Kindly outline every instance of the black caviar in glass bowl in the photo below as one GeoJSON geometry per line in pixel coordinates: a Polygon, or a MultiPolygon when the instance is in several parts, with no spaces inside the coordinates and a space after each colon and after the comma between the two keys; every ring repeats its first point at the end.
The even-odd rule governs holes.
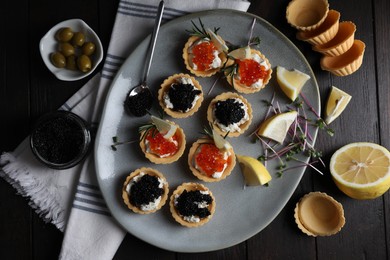
{"type": "Polygon", "coordinates": [[[71,112],[65,111],[55,111],[41,117],[37,122],[30,136],[30,144],[32,152],[38,160],[47,166],[54,169],[67,169],[76,165],[83,160],[87,153],[91,142],[91,135],[85,121],[77,115],[71,112]]]}

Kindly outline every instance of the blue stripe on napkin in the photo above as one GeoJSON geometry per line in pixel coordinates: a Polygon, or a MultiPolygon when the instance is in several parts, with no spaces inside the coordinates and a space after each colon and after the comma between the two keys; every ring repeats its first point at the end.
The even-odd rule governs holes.
{"type": "MultiPolygon", "coordinates": [[[[135,17],[148,18],[154,19],[156,15],[158,7],[157,5],[149,5],[136,3],[125,1],[120,1],[118,9],[118,13],[122,13],[121,14],[135,17]]],[[[169,20],[188,14],[188,12],[172,8],[165,8],[162,20],[169,20]]]]}
{"type": "Polygon", "coordinates": [[[93,213],[100,214],[108,216],[112,216],[109,211],[103,198],[99,188],[97,186],[81,182],[77,183],[77,188],[75,198],[72,207],[81,210],[93,213]]]}
{"type": "Polygon", "coordinates": [[[101,77],[104,78],[111,80],[114,78],[117,72],[125,61],[125,58],[123,57],[118,56],[114,55],[108,53],[106,56],[106,60],[105,62],[101,73],[101,77]]]}

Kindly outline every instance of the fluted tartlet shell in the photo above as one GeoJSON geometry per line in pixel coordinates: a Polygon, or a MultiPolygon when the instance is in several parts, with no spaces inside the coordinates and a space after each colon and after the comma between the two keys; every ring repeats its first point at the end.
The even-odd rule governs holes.
{"type": "Polygon", "coordinates": [[[319,27],[324,21],[329,11],[329,4],[327,0],[315,0],[317,1],[309,0],[292,0],[288,5],[286,11],[286,18],[288,23],[293,27],[301,31],[310,31],[315,29],[319,27]]]}
{"type": "Polygon", "coordinates": [[[223,131],[218,127],[218,126],[215,121],[214,114],[214,107],[217,102],[220,101],[226,100],[230,98],[234,99],[237,98],[239,99],[247,106],[248,110],[247,112],[249,116],[249,118],[246,122],[241,125],[240,126],[240,131],[238,132],[229,132],[228,136],[231,137],[236,137],[242,134],[247,130],[250,125],[252,121],[253,114],[251,106],[249,102],[242,96],[236,93],[230,92],[225,92],[215,97],[210,103],[207,110],[207,119],[212,126],[213,128],[219,135],[224,136],[228,133],[223,131]]]}
{"type": "Polygon", "coordinates": [[[131,209],[134,213],[143,214],[148,214],[153,213],[160,209],[163,205],[164,206],[167,200],[169,191],[169,186],[166,180],[166,179],[162,173],[154,169],[145,167],[144,167],[137,169],[130,174],[126,179],[123,185],[122,192],[122,198],[129,209],[131,209]],[[142,173],[143,172],[149,175],[158,177],[159,178],[163,180],[164,184],[163,186],[164,192],[161,196],[161,199],[159,204],[157,208],[153,210],[149,211],[144,211],[132,204],[131,204],[129,195],[126,190],[126,186],[129,184],[132,179],[142,173]]]}
{"type": "Polygon", "coordinates": [[[174,118],[185,118],[190,116],[197,112],[200,107],[204,97],[202,88],[199,82],[193,77],[188,74],[181,73],[179,74],[175,74],[165,79],[160,88],[158,92],[158,97],[159,103],[163,110],[169,115],[174,118]],[[170,86],[174,83],[176,83],[176,79],[181,78],[183,77],[188,78],[190,78],[194,85],[196,89],[202,91],[199,98],[196,102],[194,107],[188,111],[186,112],[175,111],[167,107],[166,106],[164,100],[164,94],[169,90],[170,86]]]}
{"type": "Polygon", "coordinates": [[[199,179],[206,182],[216,182],[220,181],[224,179],[231,174],[232,171],[236,163],[236,157],[233,148],[229,149],[230,155],[229,154],[230,161],[220,178],[216,178],[210,177],[202,173],[200,170],[196,169],[193,163],[194,157],[196,152],[200,145],[205,144],[211,143],[214,144],[214,141],[210,139],[202,138],[204,139],[199,139],[195,142],[194,142],[189,151],[188,158],[188,164],[190,169],[194,176],[195,176],[199,179]]]}
{"type": "Polygon", "coordinates": [[[325,193],[319,192],[311,192],[300,199],[300,200],[296,205],[294,212],[294,217],[299,229],[304,233],[310,236],[328,236],[333,235],[339,232],[345,223],[344,211],[342,205],[333,198],[325,193]]]}
{"type": "Polygon", "coordinates": [[[330,56],[322,56],[320,63],[322,69],[330,72],[335,75],[340,76],[346,76],[351,74],[358,70],[362,64],[365,48],[365,43],[359,40],[354,40],[354,42],[350,49],[346,52],[339,56],[332,57],[330,56]]]}
{"type": "MultiPolygon", "coordinates": [[[[225,63],[227,59],[226,53],[222,52],[218,55],[221,60],[221,67],[204,71],[202,71],[194,70],[190,64],[189,55],[189,49],[196,41],[200,39],[200,38],[195,36],[191,36],[187,41],[183,49],[183,53],[182,56],[187,69],[193,74],[199,77],[210,77],[219,72],[222,67],[225,63]]],[[[220,36],[216,36],[220,39],[224,42],[222,38],[220,36]]]]}
{"type": "Polygon", "coordinates": [[[340,13],[339,12],[334,10],[330,10],[326,18],[322,24],[317,28],[311,31],[304,31],[306,32],[301,31],[297,33],[297,38],[300,40],[305,41],[313,45],[321,45],[326,43],[332,40],[338,32],[339,28],[340,13]]]}
{"type": "Polygon", "coordinates": [[[339,56],[346,52],[350,49],[354,42],[354,37],[356,29],[356,25],[352,22],[348,21],[340,22],[338,31],[334,38],[330,41],[324,44],[320,45],[313,46],[313,50],[321,53],[327,56],[333,56],[331,57],[339,56]]]}
{"type": "Polygon", "coordinates": [[[262,89],[266,87],[266,86],[269,82],[272,76],[272,69],[271,65],[269,61],[260,51],[253,49],[251,49],[251,54],[256,54],[260,56],[260,58],[264,60],[269,68],[268,73],[266,78],[264,78],[262,86],[258,88],[252,88],[247,86],[240,83],[241,82],[230,75],[228,74],[230,73],[225,72],[225,75],[229,84],[234,87],[234,89],[240,93],[249,94],[258,92],[262,89]],[[234,79],[234,85],[232,82],[234,79]]]}
{"type": "Polygon", "coordinates": [[[213,215],[214,214],[216,205],[215,198],[212,193],[208,188],[201,184],[197,183],[183,183],[174,190],[170,198],[170,211],[172,215],[176,222],[177,222],[183,226],[192,228],[201,226],[209,222],[213,215]],[[176,209],[175,204],[175,196],[180,194],[184,192],[184,190],[190,191],[194,191],[198,190],[203,191],[208,191],[210,196],[212,197],[212,203],[208,206],[208,210],[209,210],[211,214],[207,217],[202,219],[198,222],[189,222],[184,220],[183,218],[176,209]]]}

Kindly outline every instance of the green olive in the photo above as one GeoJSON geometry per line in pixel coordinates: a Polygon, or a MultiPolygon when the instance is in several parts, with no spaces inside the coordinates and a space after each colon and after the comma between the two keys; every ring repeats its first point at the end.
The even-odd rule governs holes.
{"type": "Polygon", "coordinates": [[[60,68],[64,68],[66,65],[66,59],[62,53],[58,52],[53,52],[55,53],[51,53],[50,57],[52,64],[56,67],[60,68]]]}
{"type": "Polygon", "coordinates": [[[58,50],[66,57],[71,56],[69,55],[74,55],[75,53],[75,48],[69,43],[65,42],[61,42],[60,44],[59,42],[59,46],[58,50]]]}
{"type": "Polygon", "coordinates": [[[80,32],[76,32],[76,34],[75,32],[72,39],[72,43],[74,46],[78,46],[80,47],[84,44],[85,40],[85,38],[84,34],[80,32]]]}
{"type": "Polygon", "coordinates": [[[82,47],[82,53],[88,56],[92,55],[95,51],[95,44],[92,42],[86,42],[82,47]]]}
{"type": "Polygon", "coordinates": [[[75,55],[71,55],[66,58],[66,68],[70,70],[77,70],[76,56],[75,55]]]}
{"type": "Polygon", "coordinates": [[[86,72],[90,71],[92,67],[92,63],[89,57],[88,56],[83,54],[84,55],[79,56],[77,60],[77,65],[80,71],[85,72],[86,72]]]}
{"type": "Polygon", "coordinates": [[[64,28],[62,28],[57,31],[55,37],[59,42],[67,42],[71,40],[74,34],[70,27],[66,27],[64,28]]]}

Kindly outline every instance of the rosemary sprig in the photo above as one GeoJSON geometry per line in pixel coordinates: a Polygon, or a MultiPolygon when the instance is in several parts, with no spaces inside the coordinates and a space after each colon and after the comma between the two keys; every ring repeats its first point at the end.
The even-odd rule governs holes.
{"type": "MultiPolygon", "coordinates": [[[[199,25],[198,25],[193,21],[191,20],[193,27],[191,30],[185,30],[192,36],[196,36],[203,39],[204,38],[210,38],[209,34],[207,32],[201,19],[199,18],[198,17],[199,25]]],[[[217,33],[220,28],[221,27],[216,28],[215,26],[213,30],[216,35],[217,33]]]]}

